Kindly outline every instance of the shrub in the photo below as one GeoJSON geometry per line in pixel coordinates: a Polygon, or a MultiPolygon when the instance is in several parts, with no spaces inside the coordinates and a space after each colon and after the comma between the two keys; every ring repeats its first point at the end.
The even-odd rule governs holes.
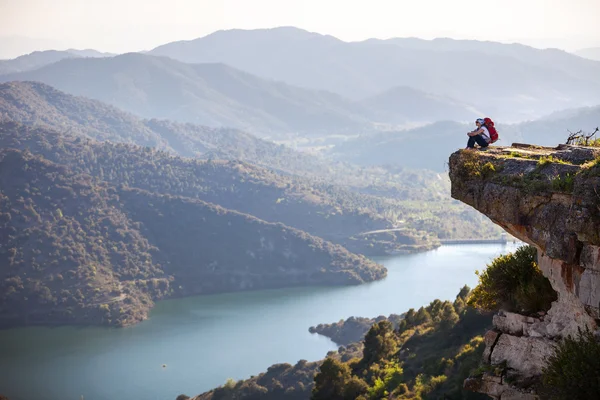
{"type": "Polygon", "coordinates": [[[320,367],[320,372],[314,377],[315,385],[312,391],[311,399],[316,400],[346,400],[355,399],[360,395],[365,393],[368,388],[367,384],[361,379],[352,375],[349,365],[332,358],[327,358],[320,367]]]}
{"type": "Polygon", "coordinates": [[[472,292],[468,300],[468,305],[485,311],[496,311],[500,309],[528,314],[543,310],[547,311],[550,307],[552,302],[557,299],[556,293],[552,288],[548,280],[543,276],[536,263],[536,249],[531,246],[522,246],[513,253],[495,258],[483,273],[479,273],[479,284],[472,292]]]}
{"type": "Polygon", "coordinates": [[[552,188],[554,191],[563,192],[567,192],[569,193],[573,191],[574,185],[574,176],[570,174],[563,175],[565,176],[558,175],[553,178],[551,182],[552,188]]]}
{"type": "Polygon", "coordinates": [[[555,354],[548,359],[548,364],[543,370],[543,383],[550,397],[554,399],[600,399],[600,342],[590,330],[586,328],[585,332],[579,331],[578,338],[574,339],[570,336],[559,343],[555,349],[555,354]]]}

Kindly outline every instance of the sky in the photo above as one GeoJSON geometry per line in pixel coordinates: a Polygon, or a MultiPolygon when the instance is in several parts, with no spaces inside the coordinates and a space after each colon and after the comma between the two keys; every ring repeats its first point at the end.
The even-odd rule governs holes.
{"type": "Polygon", "coordinates": [[[24,53],[42,49],[91,48],[102,51],[117,53],[146,50],[171,41],[194,39],[222,29],[251,29],[284,26],[294,26],[315,32],[332,35],[346,41],[355,41],[369,38],[416,37],[427,39],[438,37],[516,42],[543,48],[554,47],[570,50],[600,46],[600,0],[294,0],[0,0],[0,58],[6,58],[8,53],[24,53]]]}

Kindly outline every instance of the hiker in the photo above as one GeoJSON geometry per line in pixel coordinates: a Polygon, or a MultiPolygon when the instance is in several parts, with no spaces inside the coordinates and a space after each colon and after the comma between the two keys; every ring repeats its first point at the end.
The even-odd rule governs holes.
{"type": "Polygon", "coordinates": [[[478,118],[475,122],[477,126],[477,129],[473,131],[466,133],[469,137],[467,145],[467,149],[474,149],[476,142],[482,150],[488,147],[491,141],[489,129],[484,125],[485,122],[483,118],[478,118]]]}

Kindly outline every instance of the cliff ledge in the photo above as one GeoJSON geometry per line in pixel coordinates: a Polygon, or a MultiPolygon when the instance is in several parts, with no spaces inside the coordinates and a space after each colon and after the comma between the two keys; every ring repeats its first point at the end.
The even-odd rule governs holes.
{"type": "Polygon", "coordinates": [[[558,294],[558,299],[547,313],[530,316],[501,312],[494,316],[494,329],[486,334],[485,362],[492,366],[503,366],[501,375],[484,374],[482,378],[466,380],[465,387],[485,393],[497,399],[537,399],[540,395],[535,389],[547,357],[552,354],[555,342],[566,335],[576,336],[579,328],[597,329],[600,316],[600,148],[562,145],[552,148],[513,143],[512,147],[494,147],[484,151],[458,151],[451,155],[449,163],[453,197],[477,209],[512,235],[538,248],[538,265],[558,294]]]}

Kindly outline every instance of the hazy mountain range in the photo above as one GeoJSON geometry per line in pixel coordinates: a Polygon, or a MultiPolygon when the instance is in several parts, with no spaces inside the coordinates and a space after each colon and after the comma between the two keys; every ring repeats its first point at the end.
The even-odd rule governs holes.
{"type": "Polygon", "coordinates": [[[149,54],[168,56],[186,62],[221,62],[254,74],[304,87],[329,90],[357,100],[378,94],[396,86],[409,86],[428,92],[451,97],[470,104],[476,104],[478,109],[502,119],[521,120],[545,114],[563,108],[597,104],[600,100],[600,63],[557,50],[541,50],[521,45],[509,45],[487,42],[440,40],[429,41],[413,39],[372,40],[348,43],[332,37],[308,32],[295,28],[278,28],[247,31],[241,30],[219,31],[205,37],[189,41],[173,42],[153,49],[149,54]]]}
{"type": "MultiPolygon", "coordinates": [[[[424,168],[440,171],[446,170],[447,155],[458,148],[466,146],[467,138],[466,133],[474,128],[474,124],[465,124],[449,121],[441,121],[421,127],[402,131],[367,134],[347,141],[332,148],[328,152],[330,156],[338,160],[365,165],[377,165],[390,164],[413,168],[424,168]]],[[[600,106],[564,110],[533,121],[529,121],[517,124],[498,124],[499,140],[495,145],[508,146],[515,142],[521,142],[553,147],[566,142],[569,132],[581,131],[591,133],[600,125],[600,106]]]]}
{"type": "Polygon", "coordinates": [[[597,61],[600,61],[600,47],[594,47],[590,48],[583,49],[579,50],[574,53],[582,57],[597,61]]]}
{"type": "Polygon", "coordinates": [[[600,63],[555,49],[542,50],[518,44],[441,39],[432,40],[410,39],[370,40],[352,43],[295,28],[278,28],[252,31],[237,30],[222,31],[194,40],[169,43],[142,55],[135,53],[108,58],[73,59],[77,52],[46,52],[4,62],[0,66],[1,80],[38,80],[68,92],[101,100],[147,118],[155,117],[214,126],[236,127],[262,136],[279,137],[283,133],[320,134],[357,134],[379,129],[391,130],[443,120],[471,122],[477,115],[491,115],[504,122],[530,120],[563,109],[600,104],[600,63]]]}
{"type": "Polygon", "coordinates": [[[376,124],[394,124],[419,121],[424,122],[441,118],[455,118],[461,120],[473,120],[478,114],[472,107],[449,98],[431,95],[414,89],[397,88],[375,97],[358,102],[346,99],[339,95],[321,90],[304,89],[280,82],[259,78],[223,64],[186,64],[169,58],[130,53],[121,56],[106,58],[67,58],[35,70],[0,76],[0,81],[26,80],[43,82],[70,93],[101,100],[146,118],[163,118],[212,126],[236,127],[264,136],[275,133],[296,133],[319,134],[352,133],[374,130],[376,124]],[[415,106],[428,110],[417,115],[415,106]]]}
{"type": "Polygon", "coordinates": [[[102,53],[92,49],[83,50],[70,49],[65,51],[48,50],[44,51],[38,51],[9,60],[0,60],[0,75],[12,73],[21,72],[32,70],[48,65],[66,58],[89,57],[108,57],[114,55],[107,53],[102,53]]]}

